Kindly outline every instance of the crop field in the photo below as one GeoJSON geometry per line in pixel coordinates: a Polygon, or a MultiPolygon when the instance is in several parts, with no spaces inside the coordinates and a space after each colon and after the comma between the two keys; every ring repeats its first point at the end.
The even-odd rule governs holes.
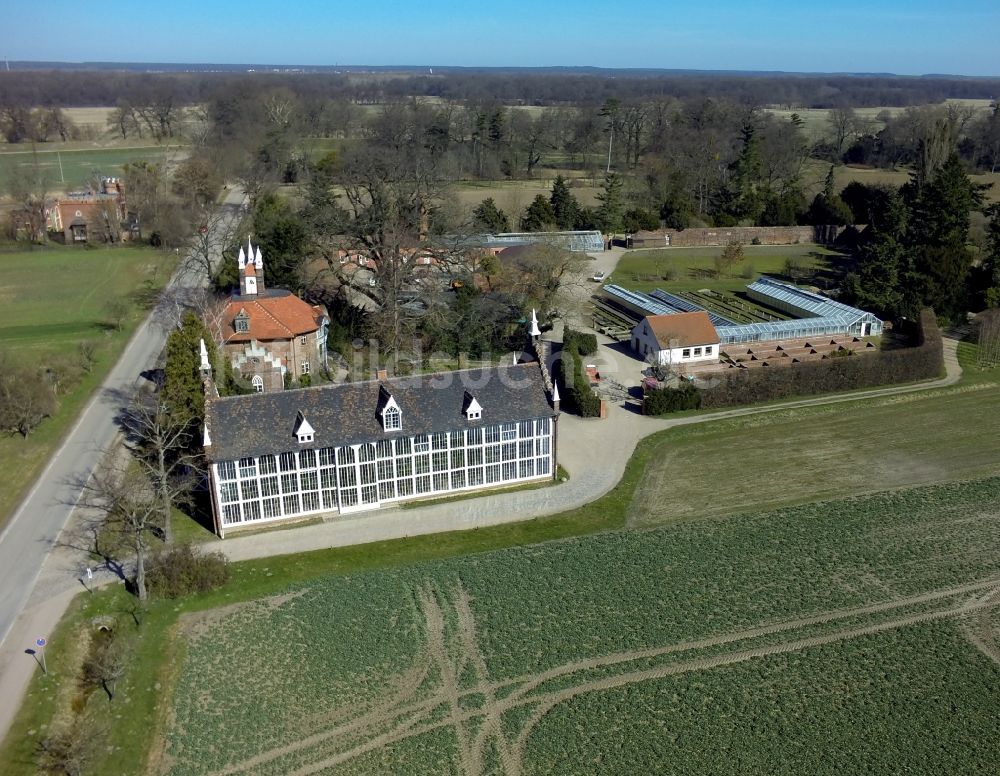
{"type": "Polygon", "coordinates": [[[723,253],[723,247],[653,249],[629,251],[621,259],[612,274],[611,282],[633,290],[646,292],[659,288],[672,292],[697,291],[703,289],[725,292],[743,291],[746,285],[762,274],[783,275],[788,260],[796,261],[804,274],[834,272],[838,264],[846,260],[842,255],[819,245],[802,244],[785,246],[744,246],[744,260],[720,277],[715,276],[715,259],[723,253]]]}
{"type": "Polygon", "coordinates": [[[109,176],[121,176],[124,164],[135,161],[174,163],[184,158],[187,152],[182,146],[144,145],[122,147],[62,149],[51,149],[39,147],[37,151],[23,150],[22,146],[5,146],[0,151],[0,191],[5,191],[9,179],[21,168],[31,168],[37,163],[42,169],[48,193],[73,190],[84,187],[87,181],[102,175],[109,176]]]}
{"type": "Polygon", "coordinates": [[[995,721],[1000,709],[1000,622],[1000,478],[797,507],[722,521],[690,521],[655,530],[612,533],[394,569],[321,579],[272,598],[187,616],[180,621],[183,658],[155,771],[177,774],[352,774],[717,773],[721,770],[762,773],[986,773],[1000,757],[995,721]]]}

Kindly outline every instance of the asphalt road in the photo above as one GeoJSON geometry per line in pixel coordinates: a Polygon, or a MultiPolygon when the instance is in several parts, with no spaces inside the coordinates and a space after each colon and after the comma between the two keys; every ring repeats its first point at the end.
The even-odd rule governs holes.
{"type": "MultiPolygon", "coordinates": [[[[100,460],[102,452],[114,441],[117,431],[114,419],[120,407],[114,396],[132,388],[142,377],[143,372],[155,366],[158,357],[164,346],[167,333],[162,324],[162,308],[151,313],[137,330],[102,385],[80,415],[70,432],[0,535],[0,646],[6,638],[15,620],[28,600],[45,559],[54,546],[80,495],[80,483],[87,480],[100,460]]],[[[170,282],[172,288],[192,288],[204,285],[205,279],[196,271],[186,271],[182,265],[170,282]]],[[[230,218],[236,217],[242,206],[243,196],[240,190],[231,190],[222,206],[230,218]]]]}

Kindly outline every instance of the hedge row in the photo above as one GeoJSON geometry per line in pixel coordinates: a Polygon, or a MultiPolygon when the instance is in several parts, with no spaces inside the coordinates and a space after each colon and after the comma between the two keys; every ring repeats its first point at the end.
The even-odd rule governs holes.
{"type": "Polygon", "coordinates": [[[641,412],[645,415],[661,415],[673,412],[701,408],[701,392],[692,385],[688,384],[676,389],[669,388],[647,389],[644,394],[641,412]]]}
{"type": "Polygon", "coordinates": [[[942,374],[944,367],[942,337],[932,310],[926,309],[921,314],[915,331],[916,347],[797,364],[793,366],[747,370],[731,368],[721,375],[717,385],[700,390],[702,408],[716,408],[758,403],[793,397],[862,389],[885,385],[935,378],[942,374]]]}
{"type": "Polygon", "coordinates": [[[560,373],[561,381],[561,405],[563,409],[578,414],[583,417],[600,417],[601,400],[594,392],[584,373],[582,355],[589,355],[595,352],[597,348],[596,335],[590,335],[566,329],[564,333],[560,373]]]}

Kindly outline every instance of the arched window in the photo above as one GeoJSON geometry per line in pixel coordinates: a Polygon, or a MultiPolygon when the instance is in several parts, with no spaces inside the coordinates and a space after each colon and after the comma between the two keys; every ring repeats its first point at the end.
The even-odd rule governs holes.
{"type": "Polygon", "coordinates": [[[263,380],[260,375],[254,375],[251,381],[251,384],[255,392],[263,392],[264,388],[263,380]]]}
{"type": "Polygon", "coordinates": [[[401,429],[401,413],[397,406],[387,406],[384,412],[384,431],[398,430],[401,429]]]}

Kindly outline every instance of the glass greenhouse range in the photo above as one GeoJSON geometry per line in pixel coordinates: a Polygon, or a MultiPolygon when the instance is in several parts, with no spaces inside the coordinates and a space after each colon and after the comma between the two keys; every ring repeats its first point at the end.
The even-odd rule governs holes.
{"type": "MultiPolygon", "coordinates": [[[[707,311],[723,345],[727,344],[782,340],[829,335],[877,336],[883,332],[883,322],[872,314],[794,285],[762,277],[747,286],[746,295],[750,300],[794,317],[790,319],[750,323],[737,323],[713,311],[707,311]]],[[[697,311],[703,308],[691,301],[658,289],[648,294],[628,290],[616,285],[604,286],[603,293],[621,308],[641,318],[650,315],[667,315],[697,311]]]]}

